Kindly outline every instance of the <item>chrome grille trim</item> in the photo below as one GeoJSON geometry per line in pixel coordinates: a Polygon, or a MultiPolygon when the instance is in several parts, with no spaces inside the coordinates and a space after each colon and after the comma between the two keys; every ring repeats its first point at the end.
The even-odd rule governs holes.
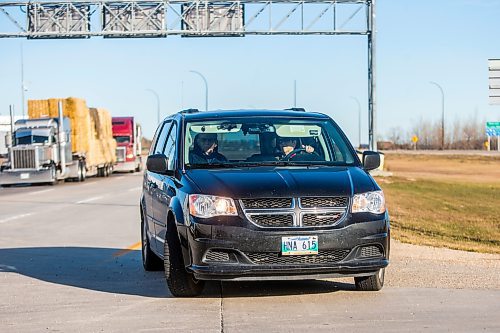
{"type": "MultiPolygon", "coordinates": [[[[339,224],[346,215],[348,210],[348,205],[341,207],[320,207],[306,208],[299,205],[300,198],[288,198],[291,202],[291,206],[288,208],[246,208],[244,201],[249,199],[240,199],[239,202],[247,219],[256,226],[260,228],[303,228],[335,226],[335,225],[339,224]],[[260,224],[258,220],[255,216],[260,216],[262,215],[272,216],[285,215],[291,215],[293,218],[293,224],[269,226],[270,223],[260,224]],[[329,222],[322,222],[323,219],[329,222]]],[[[348,203],[349,199],[346,197],[344,202],[348,203]]],[[[269,199],[261,199],[265,201],[269,199]]]]}
{"type": "Polygon", "coordinates": [[[318,207],[322,208],[345,207],[347,207],[349,202],[348,197],[338,196],[332,196],[330,197],[303,197],[299,198],[299,206],[302,208],[314,208],[318,207]]]}
{"type": "Polygon", "coordinates": [[[116,161],[119,162],[124,162],[126,159],[126,147],[117,147],[116,150],[116,161]]]}
{"type": "Polygon", "coordinates": [[[259,213],[261,214],[249,214],[248,216],[250,220],[259,226],[263,227],[282,228],[294,227],[294,216],[289,213],[283,213],[265,214],[259,213]],[[272,225],[276,223],[278,225],[272,225]]]}
{"type": "Polygon", "coordinates": [[[258,198],[254,199],[241,199],[243,209],[272,209],[287,208],[291,208],[293,203],[292,198],[258,198]]]}
{"type": "Polygon", "coordinates": [[[13,169],[37,169],[37,149],[13,149],[13,169]]]}

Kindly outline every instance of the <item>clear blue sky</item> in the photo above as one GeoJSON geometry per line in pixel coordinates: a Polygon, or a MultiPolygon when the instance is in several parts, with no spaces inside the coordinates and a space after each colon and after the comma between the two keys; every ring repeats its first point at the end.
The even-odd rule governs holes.
{"type": "MultiPolygon", "coordinates": [[[[105,40],[98,37],[85,40],[46,40],[0,39],[0,114],[7,115],[9,104],[15,104],[18,114],[21,109],[20,74],[20,43],[24,44],[25,80],[28,88],[27,97],[37,99],[74,96],[86,99],[89,106],[106,108],[114,115],[134,115],[142,123],[145,136],[151,137],[156,125],[156,99],[147,89],[154,89],[160,94],[162,118],[184,107],[204,108],[204,85],[200,78],[188,70],[197,70],[204,74],[209,83],[209,109],[246,108],[284,108],[293,106],[293,81],[297,80],[297,104],[307,109],[329,114],[338,122],[356,146],[358,142],[358,125],[357,106],[351,95],[361,100],[363,110],[362,141],[367,143],[367,61],[366,36],[258,36],[239,38],[184,38],[173,36],[164,39],[131,39],[105,40]]],[[[384,137],[393,126],[408,129],[417,119],[438,120],[441,114],[440,91],[428,81],[440,82],[445,91],[447,120],[466,119],[477,113],[478,119],[500,121],[500,106],[488,105],[488,58],[500,58],[500,0],[378,0],[377,25],[378,124],[379,134],[384,137]]],[[[0,24],[6,18],[0,15],[0,24]]]]}

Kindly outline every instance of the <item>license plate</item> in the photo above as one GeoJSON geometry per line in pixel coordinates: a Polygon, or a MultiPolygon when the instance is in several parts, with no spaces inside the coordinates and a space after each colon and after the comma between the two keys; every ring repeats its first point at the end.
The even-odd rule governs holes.
{"type": "Polygon", "coordinates": [[[30,178],[30,174],[28,173],[21,173],[20,175],[20,179],[28,179],[30,178]]]}
{"type": "Polygon", "coordinates": [[[299,255],[318,254],[318,236],[295,236],[293,237],[282,237],[282,242],[281,246],[282,250],[282,255],[299,255]]]}

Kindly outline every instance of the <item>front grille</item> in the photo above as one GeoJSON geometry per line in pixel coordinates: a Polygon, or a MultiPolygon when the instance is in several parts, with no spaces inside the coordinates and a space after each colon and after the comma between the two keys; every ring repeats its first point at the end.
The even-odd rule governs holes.
{"type": "Polygon", "coordinates": [[[117,162],[124,162],[126,157],[126,148],[124,147],[120,147],[116,148],[116,158],[117,162]]]}
{"type": "Polygon", "coordinates": [[[226,262],[230,260],[229,258],[229,254],[226,252],[210,250],[206,253],[205,257],[205,261],[216,262],[226,262]]]}
{"type": "Polygon", "coordinates": [[[316,208],[320,207],[322,208],[329,207],[327,208],[336,207],[346,207],[348,203],[348,197],[304,197],[300,199],[300,203],[302,208],[316,208]]]}
{"type": "Polygon", "coordinates": [[[326,214],[304,214],[303,217],[302,222],[302,226],[306,227],[319,226],[323,226],[332,225],[339,221],[342,215],[341,213],[330,213],[326,214]]]}
{"type": "Polygon", "coordinates": [[[254,264],[261,265],[283,265],[306,264],[321,264],[336,263],[344,259],[349,254],[350,250],[324,250],[315,255],[286,256],[282,256],[280,253],[272,252],[250,252],[245,254],[254,264]]]}
{"type": "Polygon", "coordinates": [[[245,209],[266,209],[287,208],[291,208],[292,204],[292,198],[259,198],[257,199],[243,199],[241,200],[245,209]]]}
{"type": "Polygon", "coordinates": [[[32,169],[36,168],[36,156],[35,149],[15,149],[17,150],[13,150],[13,165],[15,169],[32,169]]]}
{"type": "Polygon", "coordinates": [[[293,216],[290,214],[266,214],[264,215],[250,215],[250,219],[256,224],[263,227],[289,227],[293,226],[293,216]]]}
{"type": "Polygon", "coordinates": [[[374,245],[370,246],[365,246],[361,248],[360,257],[364,258],[371,257],[378,257],[382,256],[382,250],[377,246],[374,245]]]}

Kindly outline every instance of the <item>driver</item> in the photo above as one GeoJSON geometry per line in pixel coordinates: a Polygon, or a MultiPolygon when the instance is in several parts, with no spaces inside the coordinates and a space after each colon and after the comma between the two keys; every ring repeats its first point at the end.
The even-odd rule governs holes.
{"type": "Polygon", "coordinates": [[[227,158],[223,155],[218,152],[217,149],[218,144],[217,139],[217,133],[199,133],[195,136],[194,143],[194,149],[190,152],[189,156],[189,160],[190,164],[205,164],[220,163],[227,162],[227,158]]]}
{"type": "Polygon", "coordinates": [[[291,137],[282,137],[278,139],[278,144],[281,154],[280,159],[282,160],[286,157],[287,160],[293,160],[291,159],[302,160],[316,160],[320,157],[314,153],[314,148],[308,145],[304,145],[300,146],[297,138],[291,137]],[[296,158],[305,152],[305,159],[300,157],[296,158]]]}

